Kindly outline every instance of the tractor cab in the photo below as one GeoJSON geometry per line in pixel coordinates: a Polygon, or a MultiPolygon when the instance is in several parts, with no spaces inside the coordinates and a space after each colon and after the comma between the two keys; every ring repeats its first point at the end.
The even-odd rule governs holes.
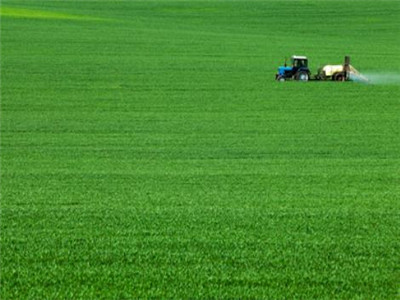
{"type": "Polygon", "coordinates": [[[303,67],[308,68],[308,61],[307,57],[303,56],[292,56],[291,59],[292,64],[293,68],[301,68],[303,67]]]}
{"type": "Polygon", "coordinates": [[[310,77],[310,72],[308,68],[308,61],[307,57],[303,56],[297,56],[295,55],[291,57],[291,66],[287,66],[286,62],[285,60],[285,65],[278,68],[278,72],[276,75],[276,79],[280,81],[283,81],[291,79],[299,80],[304,81],[308,81],[310,77]]]}

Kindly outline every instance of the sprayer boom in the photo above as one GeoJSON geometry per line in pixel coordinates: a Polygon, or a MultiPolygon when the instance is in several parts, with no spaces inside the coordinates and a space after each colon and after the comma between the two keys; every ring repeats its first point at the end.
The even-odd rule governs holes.
{"type": "Polygon", "coordinates": [[[354,68],[350,63],[350,57],[345,55],[344,65],[326,65],[319,69],[317,75],[315,75],[315,80],[322,80],[345,81],[362,81],[366,82],[369,80],[365,76],[361,75],[361,73],[354,68]]]}

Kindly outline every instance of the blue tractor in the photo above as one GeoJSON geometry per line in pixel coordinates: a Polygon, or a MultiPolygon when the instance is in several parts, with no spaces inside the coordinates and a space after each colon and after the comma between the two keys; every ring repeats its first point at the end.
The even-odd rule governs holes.
{"type": "Polygon", "coordinates": [[[278,72],[276,75],[276,80],[280,81],[293,80],[303,81],[307,81],[311,78],[311,73],[308,67],[308,61],[307,57],[303,56],[296,56],[296,55],[291,57],[291,66],[287,66],[286,62],[285,60],[285,65],[278,68],[278,72]]]}

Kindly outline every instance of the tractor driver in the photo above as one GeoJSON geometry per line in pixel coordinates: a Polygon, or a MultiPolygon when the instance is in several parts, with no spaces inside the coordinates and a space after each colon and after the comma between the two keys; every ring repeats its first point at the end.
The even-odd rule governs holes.
{"type": "Polygon", "coordinates": [[[301,66],[305,66],[305,62],[306,61],[302,60],[295,59],[293,62],[293,67],[298,68],[303,67],[301,66]]]}

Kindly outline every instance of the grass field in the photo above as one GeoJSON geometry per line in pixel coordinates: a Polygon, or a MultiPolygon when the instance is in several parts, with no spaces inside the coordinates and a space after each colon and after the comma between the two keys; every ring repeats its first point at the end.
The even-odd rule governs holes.
{"type": "Polygon", "coordinates": [[[395,80],[373,84],[322,82],[274,82],[274,73],[285,57],[294,54],[309,56],[312,71],[327,63],[342,63],[344,55],[350,55],[354,66],[364,73],[400,75],[400,1],[324,1],[314,0],[292,1],[265,0],[125,1],[58,1],[2,0],[1,8],[1,299],[93,299],[172,298],[373,299],[394,299],[399,297],[400,285],[400,98],[400,82],[395,80]]]}

